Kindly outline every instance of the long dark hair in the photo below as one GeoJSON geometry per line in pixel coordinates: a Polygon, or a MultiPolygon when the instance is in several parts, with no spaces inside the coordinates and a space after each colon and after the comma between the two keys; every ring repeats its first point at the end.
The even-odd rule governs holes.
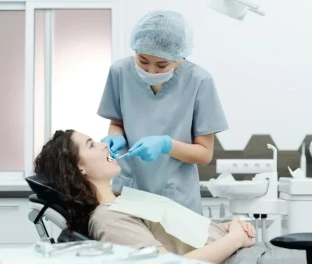
{"type": "Polygon", "coordinates": [[[79,155],[79,147],[73,142],[72,137],[74,130],[67,130],[65,131],[57,130],[54,135],[43,147],[41,152],[35,160],[35,173],[46,178],[50,186],[56,189],[63,194],[60,198],[63,199],[68,208],[69,218],[67,222],[68,228],[70,232],[75,231],[88,236],[88,225],[89,217],[92,212],[99,204],[96,187],[83,175],[78,167],[79,155]]]}

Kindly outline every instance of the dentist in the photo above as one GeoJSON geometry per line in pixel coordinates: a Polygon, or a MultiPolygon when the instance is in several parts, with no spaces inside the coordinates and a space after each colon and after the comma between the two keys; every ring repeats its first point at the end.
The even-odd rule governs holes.
{"type": "Polygon", "coordinates": [[[124,185],[168,197],[184,206],[202,215],[199,179],[197,164],[209,164],[213,156],[214,134],[228,129],[227,122],[211,75],[204,69],[185,58],[190,55],[193,46],[192,33],[191,29],[181,14],[170,11],[157,11],[146,14],[134,27],[131,37],[130,46],[135,51],[135,55],[115,62],[110,69],[106,84],[98,110],[98,115],[111,121],[107,137],[102,140],[108,144],[111,154],[114,156],[124,149],[128,149],[129,153],[126,158],[118,161],[122,169],[121,175],[113,180],[113,190],[119,193],[124,185]]]}

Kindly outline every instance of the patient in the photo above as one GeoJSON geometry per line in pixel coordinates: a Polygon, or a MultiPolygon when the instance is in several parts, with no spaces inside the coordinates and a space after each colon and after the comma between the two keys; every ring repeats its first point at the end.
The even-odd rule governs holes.
{"type": "MultiPolygon", "coordinates": [[[[165,232],[161,225],[118,212],[108,210],[109,203],[114,203],[116,196],[111,190],[109,181],[120,173],[120,167],[116,161],[108,161],[108,152],[105,143],[95,143],[90,137],[72,130],[56,131],[53,137],[42,149],[35,161],[35,174],[45,175],[50,185],[57,189],[67,197],[70,204],[69,209],[70,218],[68,222],[69,228],[89,236],[97,240],[135,247],[157,246],[161,253],[170,252],[182,255],[187,258],[197,259],[217,263],[244,264],[263,263],[267,264],[280,263],[306,263],[306,256],[304,251],[290,250],[275,247],[268,243],[254,243],[255,231],[251,224],[235,219],[231,222],[218,225],[211,222],[209,233],[209,238],[204,248],[196,249],[184,244],[165,232]]],[[[191,228],[186,225],[185,229],[191,228]]]]}

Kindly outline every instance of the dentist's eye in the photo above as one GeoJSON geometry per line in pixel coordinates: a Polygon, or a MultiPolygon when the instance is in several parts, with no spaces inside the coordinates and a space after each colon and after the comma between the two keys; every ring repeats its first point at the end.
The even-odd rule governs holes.
{"type": "Polygon", "coordinates": [[[162,69],[166,68],[169,64],[161,63],[163,64],[157,64],[158,68],[162,69]]]}
{"type": "Polygon", "coordinates": [[[94,143],[91,143],[90,148],[93,148],[94,147],[94,143]]]}

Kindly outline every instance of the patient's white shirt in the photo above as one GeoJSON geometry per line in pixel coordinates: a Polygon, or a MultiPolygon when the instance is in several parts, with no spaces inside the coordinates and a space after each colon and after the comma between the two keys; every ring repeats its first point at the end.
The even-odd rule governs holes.
{"type": "MultiPolygon", "coordinates": [[[[194,248],[184,243],[166,232],[160,224],[145,220],[129,215],[122,213],[109,210],[107,205],[99,205],[92,214],[89,221],[89,234],[92,238],[106,242],[138,248],[151,246],[164,247],[168,251],[176,254],[183,255],[195,249],[194,248]]],[[[212,222],[211,221],[209,229],[209,236],[206,244],[210,243],[226,235],[227,233],[222,227],[212,222]]],[[[189,227],[185,226],[186,230],[189,227]]]]}

